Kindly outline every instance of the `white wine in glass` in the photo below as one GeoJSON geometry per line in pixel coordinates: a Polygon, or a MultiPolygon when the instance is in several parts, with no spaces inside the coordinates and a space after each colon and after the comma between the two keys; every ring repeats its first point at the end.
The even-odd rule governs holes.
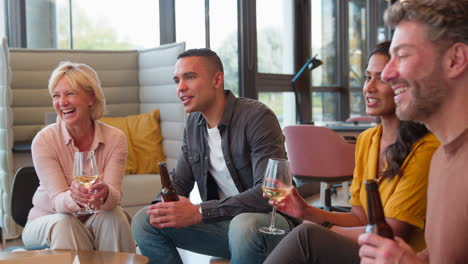
{"type": "MultiPolygon", "coordinates": [[[[74,157],[73,173],[74,179],[87,189],[98,179],[99,174],[95,157],[94,151],[85,151],[83,152],[75,152],[74,157]]],[[[91,214],[99,212],[98,210],[91,209],[88,204],[85,210],[76,212],[78,214],[91,214]]]]}
{"type": "Polygon", "coordinates": [[[262,191],[266,194],[269,199],[274,201],[275,202],[279,202],[285,198],[289,193],[291,188],[271,188],[263,186],[262,189],[262,191]]]}
{"type": "MultiPolygon", "coordinates": [[[[269,198],[269,199],[279,203],[282,200],[287,196],[291,189],[292,184],[291,175],[291,169],[289,161],[284,159],[278,159],[270,158],[266,169],[265,176],[263,181],[262,190],[269,198]]],[[[274,205],[273,207],[270,227],[262,227],[258,230],[267,234],[279,235],[286,234],[284,230],[277,228],[274,226],[275,220],[276,208],[274,205]]]]}

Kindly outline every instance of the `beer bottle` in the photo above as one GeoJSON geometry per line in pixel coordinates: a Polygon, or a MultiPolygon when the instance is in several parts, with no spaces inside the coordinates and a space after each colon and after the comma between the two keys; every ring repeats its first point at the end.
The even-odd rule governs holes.
{"type": "Polygon", "coordinates": [[[365,180],[367,194],[368,214],[368,224],[365,230],[366,233],[375,233],[381,236],[392,239],[395,238],[391,227],[386,221],[379,193],[378,187],[377,180],[365,180]]]}
{"type": "Polygon", "coordinates": [[[166,162],[159,162],[158,165],[160,169],[160,173],[162,188],[160,194],[163,202],[179,201],[179,198],[177,194],[175,189],[172,186],[167,167],[166,162]]]}

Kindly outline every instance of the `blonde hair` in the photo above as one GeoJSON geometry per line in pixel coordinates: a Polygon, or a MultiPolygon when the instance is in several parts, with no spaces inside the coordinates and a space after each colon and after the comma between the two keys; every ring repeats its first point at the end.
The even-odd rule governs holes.
{"type": "Polygon", "coordinates": [[[397,26],[402,21],[415,21],[427,25],[429,29],[429,39],[436,42],[460,42],[468,45],[468,0],[405,0],[394,4],[385,11],[385,19],[386,23],[393,27],[397,26]]]}
{"type": "Polygon", "coordinates": [[[62,77],[65,77],[69,80],[70,84],[74,89],[78,87],[84,90],[86,93],[94,95],[95,99],[93,104],[90,109],[91,115],[91,120],[96,120],[102,117],[104,113],[105,107],[105,99],[103,91],[101,87],[100,81],[96,72],[89,66],[84,64],[66,61],[60,63],[58,67],[53,71],[49,80],[48,88],[51,96],[57,84],[62,77]]]}

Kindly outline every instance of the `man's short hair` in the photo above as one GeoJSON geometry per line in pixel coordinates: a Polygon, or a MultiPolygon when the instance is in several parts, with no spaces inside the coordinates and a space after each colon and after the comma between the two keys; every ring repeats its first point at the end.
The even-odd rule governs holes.
{"type": "Polygon", "coordinates": [[[429,29],[428,37],[433,41],[437,41],[460,42],[468,45],[468,0],[401,0],[387,9],[385,16],[386,23],[393,27],[397,26],[401,21],[412,21],[421,23],[427,25],[429,29]]]}
{"type": "Polygon", "coordinates": [[[207,58],[210,62],[210,63],[214,65],[216,70],[224,73],[224,71],[222,63],[217,53],[207,48],[202,48],[198,49],[190,49],[183,52],[176,58],[179,59],[186,57],[192,57],[194,56],[203,57],[207,58]]]}

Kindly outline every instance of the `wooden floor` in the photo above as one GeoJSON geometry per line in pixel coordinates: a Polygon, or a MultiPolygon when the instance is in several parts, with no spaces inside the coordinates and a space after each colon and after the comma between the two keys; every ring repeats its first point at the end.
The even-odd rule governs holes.
{"type": "Polygon", "coordinates": [[[0,245],[0,252],[2,252],[6,249],[10,248],[11,247],[22,247],[23,245],[23,241],[22,243],[21,237],[17,239],[8,240],[5,242],[5,246],[3,248],[3,245],[0,245]]]}

